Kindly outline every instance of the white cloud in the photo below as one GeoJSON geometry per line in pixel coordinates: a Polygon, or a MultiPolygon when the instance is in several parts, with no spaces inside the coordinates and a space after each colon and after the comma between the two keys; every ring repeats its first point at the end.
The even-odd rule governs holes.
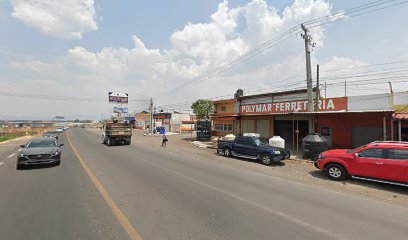
{"type": "MultiPolygon", "coordinates": [[[[53,93],[68,96],[77,96],[104,97],[108,91],[124,91],[130,93],[130,99],[147,99],[192,80],[212,69],[237,57],[249,50],[302,22],[331,14],[331,5],[324,1],[295,0],[293,4],[284,9],[281,14],[264,0],[253,0],[246,5],[230,9],[227,1],[220,3],[216,12],[211,15],[211,20],[207,23],[187,23],[183,29],[174,32],[170,38],[171,48],[166,50],[147,48],[141,39],[133,35],[133,48],[104,48],[96,53],[79,46],[68,50],[66,54],[51,61],[22,61],[12,65],[30,76],[31,87],[38,81],[45,82],[51,80],[58,82],[58,86],[52,89],[53,93]]],[[[305,78],[304,47],[303,39],[298,36],[265,52],[207,80],[199,85],[190,87],[171,95],[161,96],[158,100],[159,105],[188,101],[198,98],[224,95],[228,94],[232,97],[236,89],[241,88],[268,91],[281,91],[296,87],[306,87],[299,83],[305,78]]],[[[327,69],[361,63],[351,59],[335,57],[321,68],[327,69]]],[[[81,30],[95,30],[93,1],[87,1],[84,9],[92,23],[81,30]]],[[[317,48],[321,48],[324,42],[324,28],[314,28],[312,34],[318,43],[317,48]]],[[[36,13],[36,19],[58,18],[46,10],[42,14],[36,13]]],[[[91,111],[106,111],[106,104],[95,104],[91,111]]],[[[36,90],[40,93],[45,93],[51,89],[40,84],[36,90]]],[[[12,80],[3,86],[9,89],[15,89],[12,80]]],[[[21,1],[14,1],[15,13],[18,6],[21,1]]],[[[72,19],[64,19],[64,21],[78,23],[72,19]]],[[[34,3],[27,3],[23,6],[31,7],[34,3]]],[[[146,105],[138,104],[139,108],[146,105]]],[[[72,27],[77,24],[67,24],[72,27]]],[[[53,5],[47,1],[47,5],[53,5]]]]}
{"type": "Polygon", "coordinates": [[[94,5],[94,0],[57,0],[10,0],[13,9],[12,16],[28,26],[35,28],[48,35],[55,37],[69,40],[82,38],[83,33],[91,31],[95,31],[98,29],[97,24],[95,19],[96,17],[94,5]]]}

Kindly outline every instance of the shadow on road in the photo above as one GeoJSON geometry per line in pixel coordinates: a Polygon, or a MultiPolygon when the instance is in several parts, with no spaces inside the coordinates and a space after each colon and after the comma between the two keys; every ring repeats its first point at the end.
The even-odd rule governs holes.
{"type": "MultiPolygon", "coordinates": [[[[341,182],[343,185],[350,184],[366,187],[373,188],[378,190],[387,191],[393,193],[408,195],[408,187],[399,186],[390,184],[375,182],[368,181],[355,179],[348,179],[341,182]]],[[[313,170],[315,171],[310,171],[309,174],[314,177],[326,181],[334,181],[329,179],[328,178],[324,173],[323,171],[317,170],[313,170]]]]}
{"type": "Polygon", "coordinates": [[[40,169],[43,169],[57,167],[60,165],[52,164],[39,164],[37,165],[25,166],[19,167],[21,168],[16,170],[21,171],[19,170],[23,171],[30,170],[40,169]]]}
{"type": "MultiPolygon", "coordinates": [[[[212,153],[216,156],[225,157],[223,158],[234,160],[234,159],[237,160],[246,162],[257,163],[262,165],[262,162],[261,164],[260,160],[249,159],[245,158],[237,157],[229,157],[227,158],[222,155],[220,155],[220,154],[216,152],[212,153]]],[[[281,167],[285,166],[285,164],[282,160],[281,162],[275,163],[274,163],[270,166],[275,167],[281,167]]]]}

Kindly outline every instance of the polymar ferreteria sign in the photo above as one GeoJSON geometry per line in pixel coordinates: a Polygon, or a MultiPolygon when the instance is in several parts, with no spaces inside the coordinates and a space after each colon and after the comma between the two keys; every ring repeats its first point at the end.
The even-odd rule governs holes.
{"type": "MultiPolygon", "coordinates": [[[[266,114],[282,113],[299,112],[307,112],[307,100],[296,100],[294,101],[277,102],[269,103],[261,103],[257,104],[241,105],[240,110],[240,115],[266,114]]],[[[347,110],[347,97],[342,97],[338,98],[332,98],[320,99],[318,102],[316,111],[322,112],[323,111],[343,111],[347,110]]]]}

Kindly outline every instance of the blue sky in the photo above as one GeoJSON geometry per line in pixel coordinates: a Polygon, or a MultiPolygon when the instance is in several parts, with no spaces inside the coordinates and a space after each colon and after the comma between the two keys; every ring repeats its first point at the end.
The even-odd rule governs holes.
{"type": "MultiPolygon", "coordinates": [[[[81,102],[59,101],[51,99],[23,98],[16,95],[24,93],[78,98],[83,97],[103,99],[108,91],[128,91],[132,99],[147,99],[185,83],[234,58],[263,42],[272,38],[295,24],[368,3],[373,1],[344,1],[340,0],[326,1],[298,0],[294,1],[238,0],[223,1],[215,0],[176,0],[168,1],[146,0],[95,1],[63,0],[54,3],[50,0],[37,0],[38,5],[31,5],[25,0],[0,0],[0,77],[1,91],[11,93],[6,99],[13,99],[14,106],[0,104],[0,118],[30,117],[47,118],[57,115],[87,117],[109,115],[112,106],[102,101],[81,102]],[[283,17],[290,11],[292,17],[283,17]]],[[[348,74],[357,74],[355,67],[408,59],[408,31],[403,30],[408,19],[408,3],[397,6],[326,25],[313,31],[312,35],[316,40],[317,46],[312,54],[312,65],[320,64],[322,71],[345,68],[351,68],[348,74]]],[[[157,98],[157,104],[171,108],[170,104],[191,101],[197,98],[214,97],[233,93],[238,88],[248,89],[248,94],[254,88],[272,92],[274,84],[291,77],[297,77],[285,81],[289,84],[302,81],[304,73],[304,53],[302,39],[298,36],[255,57],[190,88],[183,89],[169,96],[165,95],[157,98]]],[[[385,84],[365,89],[350,87],[349,94],[369,94],[387,91],[385,84]]],[[[145,102],[134,102],[129,105],[131,111],[139,111],[146,108],[145,102]]],[[[396,90],[407,91],[408,84],[400,80],[395,83],[396,90]]],[[[334,85],[328,91],[329,95],[336,96],[342,86],[334,85]]],[[[408,66],[406,62],[392,66],[404,69],[408,66]]],[[[401,77],[406,72],[401,72],[397,77],[401,77]]],[[[5,100],[6,96],[0,96],[0,100],[5,100]]],[[[338,72],[339,76],[347,72],[338,72]]],[[[189,108],[187,103],[182,108],[189,108]]]]}

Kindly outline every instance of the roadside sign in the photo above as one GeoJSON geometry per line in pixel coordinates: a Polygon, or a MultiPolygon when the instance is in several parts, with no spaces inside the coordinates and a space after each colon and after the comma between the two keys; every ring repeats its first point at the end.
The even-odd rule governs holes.
{"type": "Polygon", "coordinates": [[[114,113],[128,113],[128,108],[126,107],[114,107],[113,110],[114,113]]]}
{"type": "Polygon", "coordinates": [[[109,92],[109,103],[128,103],[128,94],[126,93],[121,93],[109,92]]]}

